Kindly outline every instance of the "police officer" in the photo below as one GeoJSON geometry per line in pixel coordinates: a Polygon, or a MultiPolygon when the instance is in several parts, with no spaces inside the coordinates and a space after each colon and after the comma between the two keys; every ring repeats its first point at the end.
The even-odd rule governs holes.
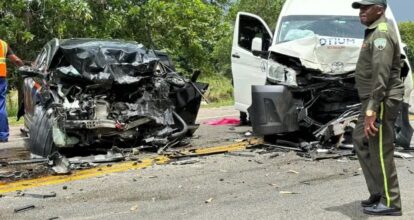
{"type": "Polygon", "coordinates": [[[7,83],[7,73],[6,58],[9,58],[10,61],[17,66],[22,66],[23,64],[22,60],[15,55],[6,42],[0,39],[0,142],[7,142],[9,135],[9,129],[8,122],[6,105],[7,83]]]}
{"type": "Polygon", "coordinates": [[[353,141],[368,188],[370,195],[369,199],[362,201],[361,204],[364,208],[364,213],[375,215],[402,215],[400,194],[398,180],[394,160],[394,125],[402,100],[404,87],[400,75],[400,47],[396,31],[392,24],[388,23],[385,14],[387,4],[386,0],[365,0],[352,3],[352,7],[360,10],[360,21],[367,27],[359,58],[357,64],[355,78],[359,96],[362,103],[362,110],[353,134],[353,141]]]}

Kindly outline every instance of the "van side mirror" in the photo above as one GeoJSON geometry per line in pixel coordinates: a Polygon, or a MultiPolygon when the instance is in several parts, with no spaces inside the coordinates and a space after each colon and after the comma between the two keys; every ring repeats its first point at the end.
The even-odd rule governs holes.
{"type": "Polygon", "coordinates": [[[251,50],[253,54],[257,56],[261,54],[259,53],[257,53],[262,51],[262,47],[263,41],[262,43],[262,38],[258,37],[255,37],[252,42],[251,50]]]}
{"type": "Polygon", "coordinates": [[[259,37],[255,37],[252,42],[251,50],[253,55],[255,56],[259,56],[263,58],[267,58],[269,55],[269,51],[262,51],[263,44],[262,40],[263,39],[259,37]]]}

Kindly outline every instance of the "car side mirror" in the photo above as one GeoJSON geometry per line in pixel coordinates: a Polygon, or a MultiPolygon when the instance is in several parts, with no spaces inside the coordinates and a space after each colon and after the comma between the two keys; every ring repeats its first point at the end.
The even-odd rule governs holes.
{"type": "Polygon", "coordinates": [[[27,77],[39,77],[44,78],[44,74],[43,74],[39,71],[38,70],[33,68],[30,66],[21,66],[18,70],[22,77],[26,78],[27,77]]]}

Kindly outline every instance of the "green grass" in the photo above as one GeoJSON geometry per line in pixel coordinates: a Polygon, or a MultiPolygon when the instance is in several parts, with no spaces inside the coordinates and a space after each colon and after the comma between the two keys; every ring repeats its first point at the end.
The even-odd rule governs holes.
{"type": "Polygon", "coordinates": [[[7,108],[8,116],[11,117],[16,116],[18,111],[18,94],[17,90],[10,90],[6,97],[7,101],[6,108],[7,108]]]}
{"type": "Polygon", "coordinates": [[[221,75],[214,75],[212,76],[202,77],[198,80],[201,82],[209,83],[209,87],[208,91],[203,95],[208,99],[209,103],[206,107],[217,107],[222,106],[233,105],[234,104],[233,93],[233,88],[231,84],[231,80],[221,75]]]}
{"type": "Polygon", "coordinates": [[[18,125],[23,125],[24,123],[24,119],[22,116],[19,121],[15,120],[18,118],[16,117],[8,117],[9,126],[18,125]]]}

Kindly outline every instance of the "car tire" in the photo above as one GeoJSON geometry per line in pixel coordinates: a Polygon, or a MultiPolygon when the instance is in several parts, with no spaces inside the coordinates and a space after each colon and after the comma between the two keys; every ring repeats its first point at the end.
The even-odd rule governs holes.
{"type": "Polygon", "coordinates": [[[53,138],[52,130],[53,124],[52,112],[48,112],[46,108],[42,106],[38,105],[35,109],[32,122],[29,129],[29,141],[30,151],[34,154],[38,156],[46,157],[51,154],[54,149],[53,138]]]}

